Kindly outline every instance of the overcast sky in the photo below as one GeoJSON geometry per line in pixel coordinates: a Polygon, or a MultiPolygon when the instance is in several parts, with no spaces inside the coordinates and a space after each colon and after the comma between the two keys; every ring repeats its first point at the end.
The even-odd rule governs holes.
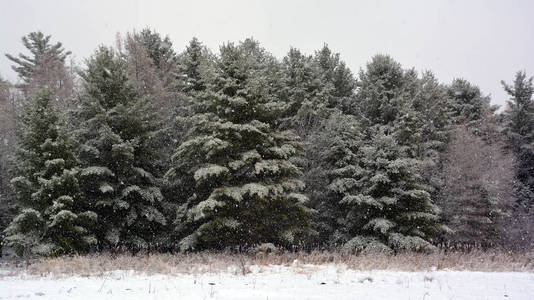
{"type": "Polygon", "coordinates": [[[479,86],[487,94],[491,94],[493,104],[504,104],[507,98],[500,84],[500,80],[511,81],[516,71],[525,70],[530,77],[534,73],[534,0],[482,1],[465,0],[419,1],[294,1],[286,0],[250,1],[231,1],[89,0],[36,1],[20,0],[0,0],[0,74],[12,81],[17,79],[4,53],[16,54],[25,50],[21,43],[21,36],[39,30],[53,36],[53,41],[61,41],[67,49],[72,51],[78,63],[89,56],[99,44],[112,45],[117,32],[142,29],[148,26],[172,39],[176,52],[180,52],[194,35],[215,52],[222,43],[253,37],[276,56],[283,57],[291,45],[307,53],[312,53],[327,43],[333,51],[338,52],[355,74],[374,54],[383,53],[391,55],[405,67],[414,67],[419,71],[432,70],[443,83],[458,77],[464,78],[479,86]]]}

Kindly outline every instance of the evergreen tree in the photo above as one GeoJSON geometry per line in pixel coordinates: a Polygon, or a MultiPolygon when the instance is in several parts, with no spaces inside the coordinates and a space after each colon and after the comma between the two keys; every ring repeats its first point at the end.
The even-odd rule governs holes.
{"type": "Polygon", "coordinates": [[[280,98],[287,100],[287,107],[282,118],[281,126],[286,129],[288,128],[293,129],[300,137],[305,137],[317,127],[322,121],[328,117],[328,111],[327,107],[328,99],[328,95],[325,84],[321,78],[321,71],[319,66],[312,56],[303,55],[299,50],[292,47],[282,62],[282,70],[284,87],[280,92],[280,98]]]}
{"type": "Polygon", "coordinates": [[[169,37],[162,38],[160,34],[148,28],[146,28],[141,31],[139,35],[144,45],[147,50],[148,55],[153,62],[156,68],[160,71],[160,75],[164,78],[170,76],[165,76],[167,75],[174,74],[177,60],[177,56],[172,47],[173,44],[169,37]]]}
{"type": "MultiPolygon", "coordinates": [[[[169,156],[168,163],[172,162],[170,158],[175,150],[185,141],[193,136],[188,135],[191,124],[191,117],[195,114],[200,101],[205,97],[206,83],[213,73],[211,57],[208,50],[197,38],[193,38],[189,43],[185,50],[178,56],[178,71],[175,83],[176,94],[177,96],[172,112],[173,119],[170,123],[169,138],[169,156]]],[[[174,180],[166,182],[164,191],[164,195],[169,199],[177,199],[191,195],[194,183],[184,183],[174,180]]],[[[180,201],[168,201],[166,208],[165,213],[169,220],[176,220],[176,211],[179,209],[180,201]]],[[[167,246],[169,248],[176,248],[175,241],[180,238],[180,230],[170,230],[171,234],[167,246]]]]}
{"type": "Polygon", "coordinates": [[[75,167],[76,163],[73,150],[73,145],[62,124],[53,106],[53,99],[50,91],[39,93],[34,100],[27,104],[21,120],[17,166],[18,176],[11,181],[16,192],[20,211],[5,231],[7,245],[14,247],[19,255],[32,253],[46,255],[83,252],[96,243],[96,239],[91,232],[97,218],[95,213],[85,209],[84,200],[81,194],[76,176],[78,171],[75,167]]]}
{"type": "Polygon", "coordinates": [[[369,127],[376,124],[391,125],[393,121],[397,119],[399,113],[405,99],[403,96],[403,90],[405,82],[404,71],[399,63],[393,60],[390,56],[384,55],[375,55],[367,65],[366,71],[360,70],[358,85],[359,89],[356,97],[357,99],[358,111],[362,119],[362,125],[369,127]]]}
{"type": "Polygon", "coordinates": [[[46,36],[41,32],[33,32],[22,38],[23,45],[30,51],[31,55],[20,54],[16,57],[9,54],[5,54],[8,59],[15,63],[12,67],[19,77],[23,82],[19,87],[23,90],[24,94],[27,98],[31,98],[44,87],[48,88],[59,101],[62,108],[68,107],[72,105],[72,99],[74,92],[73,74],[66,68],[66,59],[72,53],[69,51],[65,51],[60,41],[52,45],[50,41],[51,35],[46,36]]]}
{"type": "Polygon", "coordinates": [[[425,72],[417,82],[415,92],[408,93],[409,105],[405,105],[400,117],[395,126],[398,128],[397,133],[397,138],[404,147],[408,147],[412,157],[420,160],[420,174],[423,178],[425,183],[428,187],[428,191],[433,199],[438,203],[440,199],[440,193],[444,186],[444,177],[443,166],[444,155],[449,139],[453,121],[452,113],[450,109],[450,101],[446,87],[440,84],[431,72],[425,72]]]}
{"type": "Polygon", "coordinates": [[[506,92],[511,96],[507,108],[503,113],[504,125],[506,129],[511,147],[516,154],[518,163],[516,169],[516,176],[515,191],[517,202],[516,206],[513,212],[514,220],[519,232],[515,241],[515,245],[525,246],[526,245],[531,246],[532,242],[529,237],[532,233],[534,221],[534,122],[534,100],[532,96],[534,92],[533,77],[527,79],[525,72],[518,72],[515,77],[513,84],[509,85],[503,81],[502,83],[506,92]]]}
{"type": "Polygon", "coordinates": [[[448,94],[451,100],[451,106],[452,116],[456,124],[468,123],[469,126],[477,128],[477,122],[483,118],[486,111],[490,109],[490,98],[482,95],[482,93],[478,87],[473,85],[464,79],[455,79],[449,87],[448,90],[448,94]]]}
{"type": "Polygon", "coordinates": [[[310,206],[318,212],[315,216],[315,224],[319,234],[314,241],[317,247],[323,245],[333,248],[336,244],[344,242],[343,235],[345,227],[343,220],[345,216],[345,208],[340,202],[338,194],[334,191],[335,185],[329,185],[335,180],[343,176],[351,177],[360,171],[358,156],[363,143],[361,129],[357,120],[354,116],[343,114],[338,112],[331,115],[324,123],[320,130],[314,131],[310,138],[306,156],[310,162],[309,168],[303,178],[307,186],[306,192],[310,199],[310,206]]]}
{"type": "Polygon", "coordinates": [[[334,141],[329,137],[330,131],[337,132],[344,129],[334,123],[338,121],[344,124],[349,118],[340,115],[340,110],[347,112],[354,112],[353,105],[353,94],[355,86],[355,81],[350,71],[340,59],[338,54],[334,54],[326,45],[312,56],[303,55],[299,50],[292,48],[282,62],[282,68],[284,88],[282,89],[281,98],[289,101],[280,127],[293,129],[304,141],[304,155],[291,160],[303,170],[302,180],[307,184],[306,193],[310,200],[310,206],[319,212],[316,216],[316,223],[319,234],[313,242],[320,245],[327,245],[332,241],[331,235],[337,228],[335,221],[335,214],[339,214],[338,205],[331,203],[326,186],[328,182],[326,174],[335,167],[323,157],[334,141]]]}
{"type": "Polygon", "coordinates": [[[15,127],[15,105],[10,90],[11,84],[6,80],[4,80],[0,75],[0,128],[3,128],[0,132],[0,252],[1,248],[3,235],[1,234],[12,219],[14,211],[13,209],[15,196],[10,186],[9,180],[12,176],[11,174],[13,170],[10,157],[14,152],[16,142],[15,127]]]}
{"type": "Polygon", "coordinates": [[[80,101],[82,105],[77,117],[81,120],[79,136],[81,143],[79,156],[82,166],[79,176],[82,188],[89,206],[94,208],[99,218],[97,233],[99,244],[103,247],[127,246],[132,250],[145,248],[159,237],[161,228],[167,223],[160,210],[163,199],[159,186],[159,171],[157,167],[156,135],[159,125],[147,98],[140,98],[133,87],[129,83],[124,62],[114,54],[112,49],[100,47],[87,62],[87,68],[82,74],[84,91],[80,101]]]}
{"type": "Polygon", "coordinates": [[[179,66],[181,81],[181,90],[186,93],[203,91],[206,87],[206,77],[204,73],[209,72],[210,59],[210,55],[208,51],[195,36],[189,43],[184,52],[179,57],[179,66]]]}
{"type": "Polygon", "coordinates": [[[238,45],[228,44],[221,47],[215,70],[214,79],[210,84],[206,97],[199,102],[196,108],[197,113],[193,118],[190,139],[180,145],[174,154],[172,167],[167,174],[167,179],[172,183],[190,187],[190,193],[182,195],[175,201],[181,204],[176,220],[177,230],[183,238],[179,242],[180,249],[223,248],[229,246],[244,246],[267,242],[283,245],[295,244],[310,232],[310,221],[311,211],[306,206],[307,198],[298,192],[304,185],[298,178],[300,172],[289,160],[299,149],[298,138],[290,132],[276,130],[277,117],[284,108],[283,103],[274,96],[278,85],[277,61],[251,39],[238,45]]]}
{"type": "Polygon", "coordinates": [[[452,123],[452,114],[450,110],[450,100],[448,96],[446,87],[440,84],[431,72],[424,72],[419,82],[417,92],[413,97],[412,108],[419,114],[419,118],[423,121],[421,125],[422,142],[424,148],[425,156],[432,157],[434,161],[439,161],[438,154],[443,151],[447,142],[452,123]]]}
{"type": "Polygon", "coordinates": [[[351,111],[352,99],[353,93],[356,87],[356,82],[350,70],[340,58],[339,53],[333,53],[325,43],[322,49],[316,52],[314,59],[319,67],[320,73],[320,79],[326,87],[328,91],[328,98],[327,107],[337,107],[341,109],[346,113],[351,111]]]}
{"type": "Polygon", "coordinates": [[[379,126],[373,131],[372,139],[361,148],[356,158],[346,164],[345,168],[350,168],[350,172],[339,172],[329,185],[330,190],[338,196],[345,212],[342,222],[343,237],[346,241],[343,247],[344,251],[354,252],[381,251],[430,251],[434,248],[430,243],[437,234],[445,229],[438,221],[439,209],[432,201],[419,171],[419,161],[409,157],[404,148],[396,141],[395,136],[388,132],[389,127],[379,126]]]}
{"type": "Polygon", "coordinates": [[[352,150],[351,160],[347,160],[343,168],[350,167],[351,172],[343,173],[334,173],[329,186],[330,191],[343,207],[344,214],[339,229],[339,240],[345,243],[343,247],[345,251],[357,252],[364,251],[403,251],[407,250],[428,251],[434,249],[430,243],[438,233],[446,229],[439,222],[439,210],[432,200],[427,180],[421,177],[422,166],[426,153],[424,131],[424,111],[417,99],[421,89],[421,82],[413,70],[404,71],[400,65],[388,56],[377,54],[367,66],[366,70],[360,72],[359,89],[356,97],[358,115],[363,143],[356,152],[352,150]]]}
{"type": "Polygon", "coordinates": [[[525,72],[517,72],[513,85],[509,85],[502,81],[502,83],[506,91],[512,98],[507,102],[508,106],[504,113],[505,126],[506,126],[512,147],[517,154],[520,162],[520,165],[517,171],[517,176],[520,182],[526,186],[530,191],[534,191],[534,163],[534,101],[532,98],[534,91],[533,78],[527,79],[525,72]]]}
{"type": "Polygon", "coordinates": [[[333,108],[338,108],[346,112],[352,110],[353,94],[355,87],[355,81],[351,72],[340,59],[338,54],[333,54],[326,44],[322,49],[316,52],[314,56],[305,56],[298,50],[292,47],[282,62],[282,70],[284,85],[281,93],[281,97],[288,100],[288,107],[285,113],[284,127],[291,128],[304,138],[315,130],[334,112],[333,108]]]}

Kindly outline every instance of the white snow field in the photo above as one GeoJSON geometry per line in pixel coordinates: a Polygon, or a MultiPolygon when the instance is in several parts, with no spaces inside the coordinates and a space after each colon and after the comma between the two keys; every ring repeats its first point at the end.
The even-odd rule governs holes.
{"type": "Polygon", "coordinates": [[[409,300],[448,299],[478,299],[482,300],[501,299],[534,299],[534,273],[522,272],[480,272],[458,271],[403,272],[389,271],[360,271],[348,270],[341,266],[323,266],[303,265],[298,267],[268,266],[250,266],[251,273],[239,276],[237,270],[216,273],[204,272],[200,274],[150,275],[129,271],[115,271],[104,275],[84,277],[45,276],[41,277],[22,275],[0,277],[0,299],[89,299],[93,300],[108,299],[156,299],[160,300],[171,299],[270,299],[332,299],[336,300],[351,299],[404,299],[409,300]]]}

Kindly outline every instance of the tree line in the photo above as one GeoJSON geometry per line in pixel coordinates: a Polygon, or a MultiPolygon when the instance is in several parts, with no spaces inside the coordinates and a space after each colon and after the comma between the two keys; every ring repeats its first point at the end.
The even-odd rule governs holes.
{"type": "Polygon", "coordinates": [[[2,127],[0,149],[0,224],[2,244],[14,248],[19,255],[56,255],[117,249],[171,251],[221,250],[231,247],[245,248],[267,242],[289,249],[329,249],[347,253],[419,251],[430,252],[440,245],[452,247],[473,246],[485,248],[525,248],[534,245],[534,128],[533,81],[520,71],[511,84],[501,83],[511,98],[501,114],[477,86],[458,78],[447,84],[440,83],[432,72],[407,69],[387,55],[376,55],[355,75],[327,45],[309,55],[292,47],[283,59],[276,58],[253,39],[223,44],[215,54],[194,37],[183,52],[176,53],[171,40],[150,29],[118,35],[115,47],[99,46],[81,67],[68,60],[71,53],[42,32],[32,32],[21,39],[29,54],[7,55],[20,79],[16,85],[0,79],[0,123],[2,127]]]}

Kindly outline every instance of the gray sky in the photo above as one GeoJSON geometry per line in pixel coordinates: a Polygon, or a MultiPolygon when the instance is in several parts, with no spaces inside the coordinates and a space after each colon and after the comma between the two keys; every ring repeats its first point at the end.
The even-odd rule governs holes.
{"type": "Polygon", "coordinates": [[[228,41],[238,41],[252,36],[277,57],[283,57],[291,45],[307,53],[312,53],[326,43],[340,55],[355,74],[375,53],[388,53],[405,67],[414,67],[419,71],[432,70],[442,82],[450,82],[453,78],[462,77],[477,85],[487,94],[491,94],[493,104],[504,104],[507,98],[500,85],[500,80],[511,81],[516,71],[525,70],[529,76],[534,75],[534,0],[482,1],[467,0],[419,1],[292,1],[288,0],[252,1],[196,1],[131,0],[127,1],[101,0],[58,0],[54,1],[0,0],[0,74],[12,81],[16,78],[4,53],[16,54],[24,50],[20,40],[22,36],[32,31],[40,30],[53,36],[53,41],[61,41],[67,49],[73,52],[78,63],[89,56],[99,44],[113,45],[116,33],[149,26],[163,35],[169,35],[177,52],[181,52],[194,35],[216,52],[221,44],[228,41]]]}

